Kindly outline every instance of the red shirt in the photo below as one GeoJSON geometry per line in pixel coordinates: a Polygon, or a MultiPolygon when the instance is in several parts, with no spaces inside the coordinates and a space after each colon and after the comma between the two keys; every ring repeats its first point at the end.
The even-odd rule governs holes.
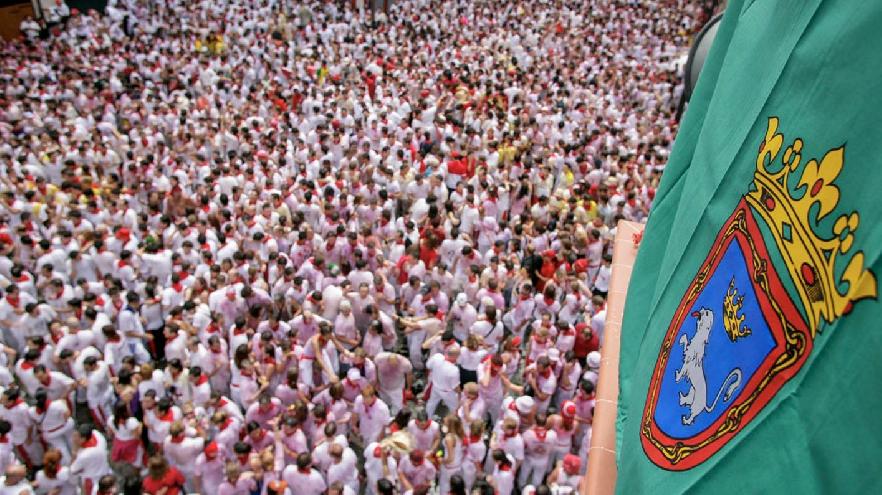
{"type": "Polygon", "coordinates": [[[185,480],[181,472],[174,467],[170,467],[161,479],[155,479],[148,475],[143,479],[142,486],[145,494],[155,494],[162,488],[167,488],[166,495],[179,495],[184,484],[185,480]]]}
{"type": "Polygon", "coordinates": [[[593,331],[590,339],[586,339],[582,331],[576,333],[573,351],[576,358],[585,358],[590,352],[599,350],[599,338],[593,331]]]}
{"type": "Polygon", "coordinates": [[[420,260],[423,261],[427,268],[431,268],[436,260],[438,255],[436,250],[426,247],[424,244],[420,249],[420,260]]]}

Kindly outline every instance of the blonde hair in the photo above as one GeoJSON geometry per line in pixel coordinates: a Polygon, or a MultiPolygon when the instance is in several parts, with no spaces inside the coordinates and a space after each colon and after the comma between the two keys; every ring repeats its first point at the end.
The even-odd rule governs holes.
{"type": "Polygon", "coordinates": [[[479,436],[483,434],[484,430],[484,422],[481,418],[470,422],[470,434],[473,436],[479,436]]]}
{"type": "Polygon", "coordinates": [[[463,392],[467,394],[475,393],[479,393],[479,388],[476,382],[467,382],[463,387],[463,392]]]}

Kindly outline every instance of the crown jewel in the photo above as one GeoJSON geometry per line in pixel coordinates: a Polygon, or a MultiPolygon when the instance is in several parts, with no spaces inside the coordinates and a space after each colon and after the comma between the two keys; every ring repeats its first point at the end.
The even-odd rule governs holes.
{"type": "Polygon", "coordinates": [[[840,199],[839,189],[834,183],[844,164],[844,146],[829,150],[818,163],[814,158],[802,164],[803,141],[797,138],[781,152],[785,138],[778,131],[778,119],[772,116],[769,120],[765,138],[759,148],[752,190],[746,196],[747,200],[768,225],[783,257],[804,306],[813,337],[820,328],[822,320],[830,324],[839,317],[850,312],[854,303],[864,298],[875,298],[877,294],[876,279],[872,271],[865,268],[863,251],[851,252],[860,221],[858,212],[842,213],[835,219],[831,231],[819,233],[819,222],[834,211],[840,199]],[[791,175],[802,169],[796,186],[791,186],[791,175]],[[780,168],[773,165],[780,155],[780,168]]]}

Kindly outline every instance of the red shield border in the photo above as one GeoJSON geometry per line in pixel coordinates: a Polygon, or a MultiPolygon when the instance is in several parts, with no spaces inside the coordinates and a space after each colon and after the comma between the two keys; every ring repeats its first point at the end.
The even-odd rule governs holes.
{"type": "Polygon", "coordinates": [[[681,471],[690,469],[704,462],[724,446],[756,416],[790,378],[796,374],[805,362],[812,348],[812,338],[802,316],[794,305],[791,297],[784,288],[771,262],[761,233],[747,203],[742,199],[719,233],[706,258],[679,304],[663,341],[649,387],[640,429],[641,443],[646,454],[653,463],[667,470],[681,471]],[[776,344],[767,358],[751,377],[730,407],[708,428],[688,439],[674,439],[662,432],[653,420],[663,375],[677,334],[694,302],[717,267],[731,242],[738,242],[748,259],[746,263],[759,305],[776,344]]]}

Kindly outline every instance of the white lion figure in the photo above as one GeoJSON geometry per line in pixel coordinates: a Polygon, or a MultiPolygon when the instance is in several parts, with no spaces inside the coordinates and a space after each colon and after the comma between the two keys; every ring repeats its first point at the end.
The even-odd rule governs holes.
{"type": "Polygon", "coordinates": [[[702,308],[692,314],[696,319],[696,331],[690,340],[684,333],[678,341],[683,348],[683,365],[675,374],[675,378],[678,383],[685,377],[691,386],[687,394],[679,393],[679,404],[689,408],[689,415],[682,415],[682,423],[690,426],[701,412],[712,412],[725,388],[724,401],[728,400],[739,386],[742,378],[741,370],[737,368],[733,369],[726,378],[717,393],[713,403],[708,405],[708,397],[707,384],[703,366],[705,352],[714,319],[714,314],[710,309],[702,308]]]}

